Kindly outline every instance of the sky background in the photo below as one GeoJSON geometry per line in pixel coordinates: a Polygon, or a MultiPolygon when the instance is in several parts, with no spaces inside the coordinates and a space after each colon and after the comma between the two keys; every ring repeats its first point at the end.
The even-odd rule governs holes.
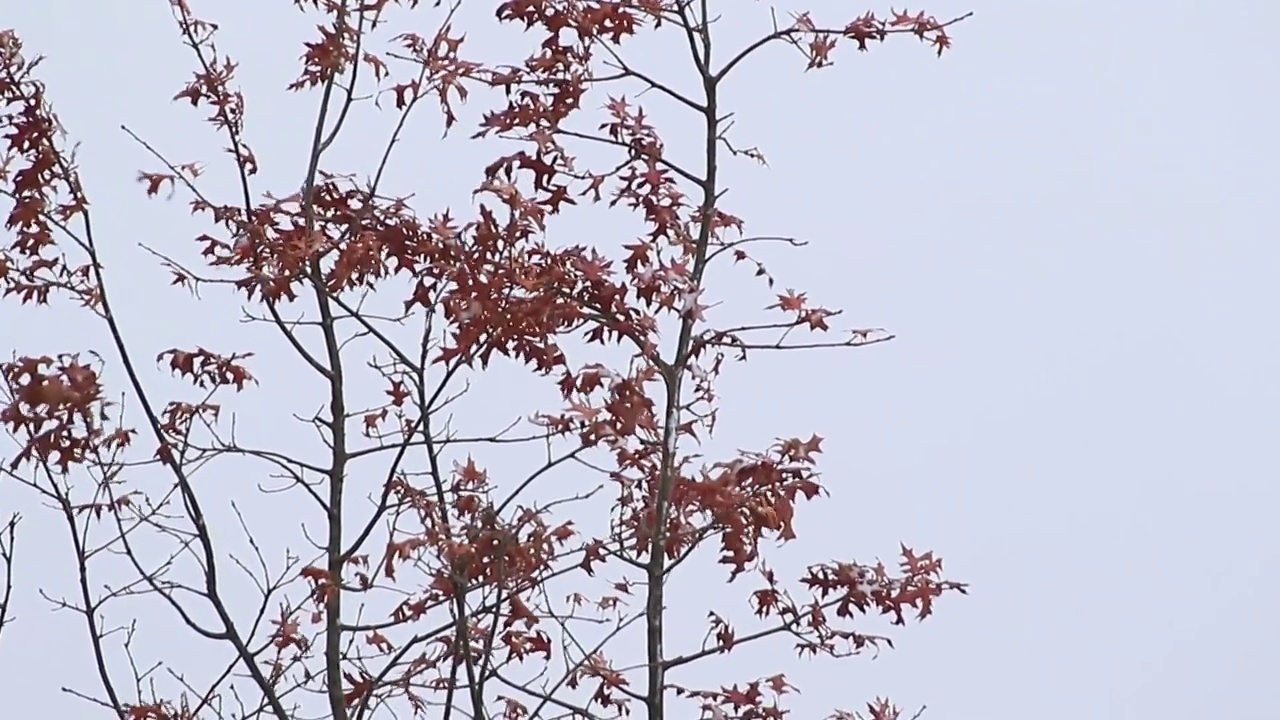
{"type": "MultiPolygon", "coordinates": [[[[850,324],[888,327],[899,339],[870,349],[763,357],[732,368],[724,381],[720,448],[757,447],[780,435],[826,435],[824,475],[833,497],[802,512],[801,539],[780,556],[779,569],[796,573],[807,560],[892,558],[899,541],[944,555],[949,576],[972,583],[972,595],[942,603],[936,618],[894,633],[898,648],[879,657],[795,667],[795,718],[812,718],[886,693],[908,708],[928,704],[927,718],[1008,718],[1274,718],[1280,703],[1280,619],[1277,444],[1280,348],[1273,329],[1280,298],[1275,220],[1280,105],[1266,86],[1280,68],[1280,4],[1265,1],[935,0],[926,9],[940,16],[977,11],[953,32],[956,48],[940,61],[908,38],[860,55],[842,47],[836,68],[804,75],[802,59],[780,50],[751,63],[728,91],[740,144],[761,146],[771,166],[731,165],[726,210],[744,216],[752,234],[790,234],[812,241],[806,250],[765,253],[778,282],[845,309],[850,324]]],[[[0,26],[18,28],[30,52],[50,56],[40,71],[67,128],[82,144],[82,164],[119,309],[143,359],[171,346],[249,347],[261,331],[239,326],[236,304],[223,296],[198,303],[163,288],[168,279],[136,242],[191,254],[189,238],[202,231],[180,204],[145,200],[133,175],[155,163],[117,128],[123,122],[176,160],[216,159],[220,142],[191,109],[169,102],[193,66],[163,2],[47,0],[5,5],[0,26]]],[[[0,506],[24,509],[14,624],[0,650],[0,689],[12,716],[97,717],[89,707],[58,692],[62,684],[93,688],[90,658],[76,617],[50,614],[35,588],[66,591],[70,569],[64,529],[22,489],[0,484],[0,506]]],[[[192,2],[224,28],[224,48],[242,63],[252,143],[265,167],[260,188],[290,193],[300,180],[315,100],[284,95],[307,24],[284,2],[192,2]]],[[[397,189],[418,191],[423,213],[465,204],[480,164],[496,151],[454,137],[445,142],[425,112],[391,173],[397,189]]],[[[35,311],[0,303],[0,352],[38,353],[103,345],[92,324],[64,309],[35,311]]],[[[279,407],[313,407],[316,389],[294,381],[297,362],[277,344],[257,363],[261,429],[279,407]]],[[[546,396],[541,389],[489,384],[472,396],[477,421],[546,396]]],[[[726,46],[768,30],[765,5],[724,1],[726,46]]],[[[488,60],[515,48],[484,28],[491,5],[471,3],[471,53],[488,60]]],[[[630,55],[662,75],[687,78],[686,56],[653,45],[630,55]]],[[[737,275],[725,281],[719,298],[749,309],[771,301],[765,289],[737,275]]],[[[357,130],[336,153],[343,170],[368,172],[380,132],[364,146],[357,130]]],[[[676,153],[698,139],[674,108],[654,108],[676,153]]],[[[562,231],[606,244],[607,214],[589,210],[562,231]]],[[[680,587],[688,600],[727,593],[716,574],[680,587]]],[[[830,0],[807,6],[839,23],[864,8],[830,0]]],[[[224,197],[231,188],[225,163],[205,180],[224,197]]],[[[278,427],[281,443],[308,443],[307,430],[278,427]]],[[[171,652],[194,653],[200,644],[169,636],[171,652]]]]}

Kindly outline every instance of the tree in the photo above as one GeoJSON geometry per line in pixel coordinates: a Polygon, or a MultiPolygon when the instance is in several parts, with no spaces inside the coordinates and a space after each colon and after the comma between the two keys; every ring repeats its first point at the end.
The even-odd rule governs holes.
{"type": "MultiPolygon", "coordinates": [[[[709,459],[700,454],[717,421],[716,381],[730,362],[768,351],[862,347],[892,339],[881,330],[857,329],[833,339],[830,325],[840,314],[789,288],[751,322],[727,321],[704,280],[715,265],[744,265],[772,289],[773,277],[749,251],[764,242],[799,248],[800,239],[746,235],[743,221],[723,207],[726,167],[735,157],[765,162],[760,150],[733,145],[719,87],[766,46],[790,45],[812,70],[829,65],[838,43],[864,50],[895,35],[914,35],[942,55],[951,24],[922,13],[866,14],[835,27],[799,13],[740,49],[713,47],[716,10],[693,0],[509,0],[496,5],[496,21],[532,32],[536,45],[523,63],[509,65],[470,58],[455,5],[426,7],[415,0],[294,0],[320,22],[290,91],[317,93],[320,110],[305,129],[310,145],[302,187],[268,190],[258,182],[259,157],[245,139],[250,116],[236,83],[237,63],[218,49],[218,25],[200,19],[185,0],[170,0],[178,33],[195,58],[195,74],[174,98],[202,110],[225,140],[236,186],[212,187],[200,162],[178,159],[124,128],[155,162],[137,177],[147,196],[182,197],[209,225],[191,254],[151,248],[178,293],[216,297],[274,335],[254,348],[151,347],[165,332],[129,338],[111,301],[126,279],[102,263],[87,189],[32,57],[13,30],[0,34],[8,240],[0,258],[0,281],[9,304],[71,306],[103,323],[111,346],[95,349],[70,336],[60,353],[15,354],[4,365],[0,420],[12,440],[2,473],[48,503],[73,543],[76,595],[50,600],[80,617],[101,686],[68,691],[129,720],[322,717],[361,720],[404,710],[433,717],[650,717],[779,718],[790,684],[782,666],[709,688],[687,680],[690,666],[765,642],[809,656],[848,657],[891,643],[854,622],[863,615],[926,618],[938,597],[965,586],[943,578],[940,558],[902,546],[897,566],[818,559],[801,578],[780,577],[766,561],[768,542],[794,539],[797,506],[825,494],[815,469],[824,438],[785,438],[762,450],[709,459]],[[467,99],[486,108],[469,140],[492,148],[496,159],[482,169],[449,171],[476,186],[473,207],[453,211],[388,193],[381,182],[410,114],[436,104],[446,131],[465,124],[459,109],[467,99]],[[255,364],[265,352],[323,390],[323,409],[299,420],[322,440],[306,451],[270,432],[238,433],[237,418],[264,413],[255,364]],[[450,420],[468,401],[467,385],[511,365],[557,392],[558,402],[499,432],[469,435],[450,420]],[[230,655],[222,671],[200,675],[178,654],[137,659],[133,639],[164,616],[230,655]],[[700,643],[668,634],[665,623],[689,611],[663,595],[680,574],[714,572],[727,582],[700,643]],[[594,205],[636,214],[645,230],[630,242],[565,243],[555,231],[570,210],[594,205]],[[220,503],[210,484],[280,507],[315,534],[286,554],[266,551],[243,498],[220,503]],[[390,114],[396,126],[359,172],[332,165],[328,154],[358,112],[390,114]],[[636,92],[683,112],[701,129],[702,145],[685,158],[666,148],[636,92]],[[674,39],[688,62],[687,93],[646,71],[642,53],[623,49],[642,38],[674,39]],[[541,458],[518,477],[490,477],[491,456],[509,449],[541,458]],[[434,23],[435,34],[388,33],[392,23],[434,23]],[[246,468],[269,468],[278,486],[252,486],[246,468]],[[151,358],[186,390],[147,374],[151,358]]],[[[0,533],[6,609],[12,586],[16,517],[0,533]]],[[[897,707],[876,699],[866,716],[896,719],[897,707]]],[[[508,409],[475,407],[488,418],[508,409]]]]}

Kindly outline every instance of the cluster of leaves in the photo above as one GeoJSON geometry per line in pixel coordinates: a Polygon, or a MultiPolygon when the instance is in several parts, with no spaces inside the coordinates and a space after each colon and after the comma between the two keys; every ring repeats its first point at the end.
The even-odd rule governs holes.
{"type": "MultiPolygon", "coordinates": [[[[199,18],[185,0],[170,0],[178,32],[198,67],[174,99],[203,110],[234,164],[240,186],[220,200],[202,181],[203,164],[175,161],[129,132],[160,166],[137,176],[146,196],[187,196],[192,214],[208,221],[189,261],[155,251],[177,290],[223,289],[282,339],[283,354],[326,388],[326,409],[307,420],[326,440],[320,457],[244,442],[227,429],[223,404],[254,392],[253,352],[168,348],[155,361],[193,388],[190,397],[168,397],[146,376],[136,338],[125,337],[114,309],[74,154],[17,33],[0,31],[0,121],[5,143],[0,192],[9,202],[0,265],[2,295],[26,306],[69,302],[100,319],[112,339],[110,351],[80,348],[59,356],[16,356],[1,366],[0,422],[18,448],[2,471],[60,508],[77,555],[80,595],[58,605],[84,615],[102,692],[78,694],[133,720],[266,716],[290,720],[318,705],[326,718],[360,719],[396,710],[487,718],[667,716],[676,698],[690,699],[712,718],[781,718],[791,685],[780,671],[720,689],[692,687],[677,677],[684,666],[771,638],[789,637],[801,655],[843,657],[891,643],[855,627],[864,615],[927,618],[939,596],[965,587],[943,577],[941,560],[903,546],[898,567],[839,560],[813,566],[789,585],[767,564],[762,543],[795,539],[797,506],[824,494],[816,468],[822,437],[780,439],[770,448],[707,462],[698,451],[717,423],[716,382],[727,362],[758,351],[871,345],[892,337],[866,328],[829,340],[834,311],[786,289],[755,324],[712,323],[707,271],[714,262],[746,263],[772,287],[774,279],[748,252],[755,243],[799,240],[745,236],[745,222],[722,207],[725,158],[764,156],[730,144],[720,88],[745,59],[774,44],[798,49],[810,70],[827,66],[843,41],[864,50],[895,35],[913,35],[943,54],[953,22],[903,10],[828,27],[801,13],[722,61],[711,55],[715,11],[690,0],[511,0],[497,4],[496,20],[533,32],[538,47],[519,65],[471,61],[454,6],[419,7],[417,0],[293,0],[320,21],[289,91],[321,93],[302,188],[282,195],[255,188],[261,161],[246,141],[246,101],[237,86],[237,64],[218,47],[218,25],[199,18]],[[247,618],[225,590],[226,560],[213,546],[233,530],[216,525],[194,477],[212,463],[235,457],[274,467],[325,528],[310,560],[291,554],[273,570],[241,517],[260,570],[249,571],[262,598],[247,618]],[[434,102],[447,130],[463,122],[457,108],[469,98],[489,103],[470,139],[517,149],[480,168],[472,209],[425,214],[382,189],[387,163],[412,111],[434,102]],[[171,691],[117,678],[103,608],[125,596],[151,596],[199,636],[228,644],[235,660],[203,685],[173,669],[171,691]],[[499,357],[519,364],[558,387],[563,405],[539,410],[521,430],[466,438],[451,428],[444,409],[464,397],[465,377],[487,371],[499,357]],[[681,650],[665,631],[666,590],[701,548],[716,552],[731,585],[756,577],[740,607],[710,611],[706,643],[681,650]],[[363,180],[332,166],[327,154],[369,96],[396,121],[380,162],[363,180]],[[552,221],[579,204],[599,204],[638,216],[644,232],[620,246],[555,244],[552,221]],[[683,95],[625,57],[623,47],[633,35],[669,36],[685,46],[701,95],[683,95]],[[652,92],[695,116],[704,136],[693,164],[673,155],[643,107],[612,87],[652,92]],[[546,447],[546,460],[519,479],[494,482],[474,453],[527,444],[546,447]],[[98,593],[89,578],[104,549],[129,559],[133,581],[98,593]],[[394,6],[433,19],[435,33],[380,37],[394,6]],[[368,342],[381,396],[354,383],[350,346],[368,342]],[[103,384],[112,354],[139,424],[126,424],[103,384]],[[558,494],[542,480],[568,468],[601,481],[594,491],[558,494]],[[347,478],[356,472],[383,478],[364,516],[357,514],[347,478]],[[597,498],[609,503],[606,529],[587,529],[597,498]],[[365,309],[374,292],[397,308],[389,317],[365,309]],[[168,542],[167,561],[148,565],[143,549],[168,542]],[[614,155],[602,164],[583,155],[588,146],[614,155]],[[184,560],[199,570],[189,582],[180,571],[184,560]],[[412,343],[399,337],[405,326],[420,329],[412,343]],[[144,470],[161,488],[142,489],[144,470]]],[[[8,576],[16,521],[0,530],[0,557],[8,576]]],[[[865,717],[897,719],[892,703],[876,700],[865,717]]]]}

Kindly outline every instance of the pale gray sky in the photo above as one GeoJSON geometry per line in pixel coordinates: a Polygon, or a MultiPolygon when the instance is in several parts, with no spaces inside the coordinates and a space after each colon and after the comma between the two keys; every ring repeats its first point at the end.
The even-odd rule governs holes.
{"type": "MultiPolygon", "coordinates": [[[[784,571],[833,556],[891,557],[899,541],[941,552],[953,577],[973,583],[972,596],[943,602],[935,619],[897,632],[898,649],[878,658],[795,666],[795,718],[811,718],[887,693],[906,706],[930,705],[927,717],[1004,719],[1274,717],[1280,704],[1279,669],[1280,534],[1275,531],[1280,348],[1272,330],[1280,300],[1275,222],[1280,105],[1269,88],[1280,68],[1280,5],[1262,0],[1073,1],[934,0],[926,9],[940,16],[975,10],[942,61],[906,39],[859,56],[845,48],[834,69],[802,76],[800,59],[780,51],[754,63],[729,91],[741,143],[761,145],[772,167],[732,166],[728,206],[758,234],[793,234],[813,241],[808,250],[767,255],[780,282],[847,309],[853,324],[885,326],[900,336],[892,343],[854,352],[766,357],[732,369],[722,386],[725,411],[719,447],[759,446],[777,435],[827,435],[824,472],[834,497],[802,514],[801,538],[778,562],[784,571]]],[[[236,305],[220,297],[198,305],[162,288],[167,280],[135,242],[190,252],[189,238],[202,230],[179,205],[144,200],[133,173],[155,164],[117,129],[124,122],[177,160],[216,159],[219,142],[191,109],[168,101],[193,67],[161,1],[6,3],[0,25],[18,28],[30,51],[50,56],[40,70],[66,125],[77,140],[115,295],[143,359],[174,344],[246,349],[259,335],[236,325],[236,305]]],[[[0,689],[12,716],[99,717],[88,707],[57,692],[62,684],[94,689],[82,627],[72,615],[50,615],[36,588],[65,593],[70,577],[64,531],[21,490],[4,485],[0,505],[25,509],[16,613],[0,652],[0,689]]],[[[315,100],[284,96],[305,27],[285,2],[192,2],[224,27],[225,47],[243,65],[252,142],[265,166],[260,189],[296,189],[315,100]]],[[[437,126],[423,119],[392,171],[397,190],[418,190],[423,212],[463,203],[492,147],[467,147],[461,135],[441,145],[437,126]]],[[[0,350],[39,353],[102,343],[65,310],[33,312],[0,303],[0,350]]],[[[260,361],[259,428],[283,428],[267,394],[310,409],[316,389],[290,384],[297,362],[276,344],[260,361]]],[[[768,28],[761,5],[725,2],[727,37],[737,41],[768,28]]],[[[474,402],[526,413],[539,390],[481,388],[474,402]]],[[[384,127],[364,147],[356,133],[337,153],[349,171],[368,171],[384,127]]],[[[672,78],[686,72],[684,55],[641,46],[633,57],[672,78]]],[[[710,579],[683,587],[693,633],[705,610],[694,600],[726,591],[710,579]]],[[[769,302],[762,289],[733,278],[721,298],[749,306],[769,302]]],[[[730,657],[713,678],[731,682],[770,668],[730,657]]],[[[675,148],[694,141],[668,108],[658,113],[675,148]]],[[[476,29],[472,53],[488,59],[511,51],[476,29]]],[[[865,8],[828,0],[808,5],[834,21],[865,8]]],[[[162,639],[189,660],[208,646],[169,635],[162,639]]],[[[214,191],[228,192],[226,166],[207,178],[214,191]]],[[[476,5],[468,16],[483,27],[492,10],[476,5]]]]}

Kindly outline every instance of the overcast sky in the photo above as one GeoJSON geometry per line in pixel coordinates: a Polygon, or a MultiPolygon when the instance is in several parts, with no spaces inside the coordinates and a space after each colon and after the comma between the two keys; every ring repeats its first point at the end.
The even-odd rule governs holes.
{"type": "MultiPolygon", "coordinates": [[[[891,557],[900,541],[943,554],[950,576],[973,583],[972,595],[944,602],[929,623],[895,631],[898,648],[877,658],[794,667],[795,718],[813,718],[885,693],[935,719],[1272,718],[1280,704],[1280,639],[1278,562],[1280,347],[1274,328],[1280,301],[1276,228],[1280,111],[1272,85],[1280,68],[1280,5],[1262,0],[1042,0],[1038,2],[936,0],[927,9],[940,16],[977,11],[953,33],[957,47],[940,61],[908,39],[862,54],[840,50],[836,68],[803,76],[801,59],[779,51],[754,62],[728,90],[740,144],[761,146],[771,166],[731,165],[727,206],[759,234],[790,234],[813,241],[806,250],[767,254],[779,282],[846,309],[851,324],[889,327],[897,341],[857,351],[768,357],[729,370],[718,447],[757,447],[780,435],[824,434],[830,499],[802,513],[801,539],[778,562],[794,575],[806,560],[891,557]]],[[[193,67],[162,1],[7,3],[0,26],[16,26],[31,52],[50,56],[40,71],[71,135],[82,142],[82,163],[114,294],[142,359],[174,345],[251,350],[235,304],[223,296],[197,303],[163,288],[168,278],[135,242],[192,252],[189,238],[202,231],[179,204],[145,200],[133,177],[154,163],[117,128],[125,123],[176,160],[221,160],[201,113],[168,101],[193,67]]],[[[25,509],[15,623],[0,649],[0,684],[11,716],[97,717],[89,707],[58,692],[63,684],[94,690],[83,628],[71,614],[51,615],[36,588],[66,593],[72,569],[63,530],[25,491],[0,485],[0,504],[25,509]]],[[[305,27],[286,2],[192,2],[224,27],[224,47],[243,64],[252,141],[265,167],[259,187],[285,194],[298,186],[315,99],[285,96],[305,27]]],[[[479,165],[496,150],[439,138],[439,127],[423,119],[391,173],[396,189],[418,192],[421,212],[465,204],[479,165]]],[[[65,310],[35,312],[0,303],[0,352],[39,353],[102,345],[91,324],[65,310]]],[[[282,420],[282,410],[315,407],[316,388],[290,384],[298,362],[278,343],[260,357],[262,429],[282,420]]],[[[671,602],[694,632],[705,610],[693,600],[722,592],[717,573],[682,585],[671,602]]],[[[727,45],[769,28],[761,5],[725,2],[727,45]]],[[[541,391],[479,388],[470,413],[501,406],[500,425],[541,391]]],[[[358,132],[336,154],[342,170],[368,172],[383,135],[362,147],[358,132]]],[[[684,55],[641,47],[633,57],[670,78],[687,72],[684,55]]],[[[734,275],[719,297],[746,308],[770,302],[764,289],[734,275]]],[[[697,139],[675,109],[657,110],[675,150],[697,139]]],[[[829,0],[809,5],[834,22],[864,8],[829,0]]],[[[511,53],[476,28],[471,52],[483,58],[511,53]]],[[[760,670],[730,658],[714,678],[732,682],[760,670]]],[[[206,178],[216,192],[231,192],[225,165],[206,178]]],[[[490,6],[472,3],[468,22],[483,29],[490,6]]],[[[208,645],[166,636],[186,658],[208,645]]]]}

